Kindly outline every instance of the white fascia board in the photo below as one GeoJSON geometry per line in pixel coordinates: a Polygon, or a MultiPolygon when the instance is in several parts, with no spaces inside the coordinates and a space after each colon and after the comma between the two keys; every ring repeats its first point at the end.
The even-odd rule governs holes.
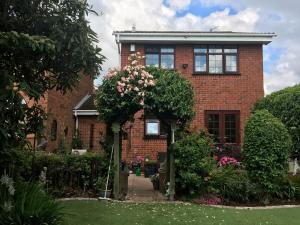
{"type": "Polygon", "coordinates": [[[253,44],[258,43],[265,44],[269,44],[272,40],[275,34],[269,33],[265,34],[253,33],[212,33],[214,34],[206,33],[200,33],[202,34],[196,33],[140,33],[134,32],[130,33],[118,33],[116,32],[113,34],[118,35],[119,42],[134,42],[138,43],[141,42],[145,43],[146,42],[153,43],[157,42],[180,43],[230,43],[253,44]]]}
{"type": "Polygon", "coordinates": [[[95,116],[99,115],[99,112],[96,110],[73,110],[73,115],[78,116],[86,116],[95,115],[95,116]]]}
{"type": "Polygon", "coordinates": [[[84,102],[88,100],[91,95],[89,94],[88,94],[84,96],[80,101],[74,108],[76,110],[82,106],[84,102]]]}

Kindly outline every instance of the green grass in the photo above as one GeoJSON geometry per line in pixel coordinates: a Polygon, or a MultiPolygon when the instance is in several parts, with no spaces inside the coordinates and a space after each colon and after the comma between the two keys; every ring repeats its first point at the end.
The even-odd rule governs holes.
{"type": "Polygon", "coordinates": [[[75,201],[67,201],[62,203],[64,206],[67,213],[66,220],[66,224],[71,225],[157,225],[182,225],[186,224],[195,225],[300,225],[300,208],[268,209],[257,210],[239,209],[225,209],[189,204],[179,204],[167,203],[163,204],[155,203],[142,204],[90,201],[75,201]]]}

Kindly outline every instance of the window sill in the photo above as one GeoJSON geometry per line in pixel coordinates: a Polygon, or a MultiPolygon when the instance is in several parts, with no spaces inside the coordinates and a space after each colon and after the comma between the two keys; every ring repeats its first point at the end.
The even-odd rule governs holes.
{"type": "Polygon", "coordinates": [[[146,140],[162,140],[167,139],[167,135],[145,135],[144,138],[146,140]]]}
{"type": "Polygon", "coordinates": [[[206,73],[199,72],[195,72],[191,75],[199,76],[197,75],[204,76],[239,76],[242,74],[238,72],[236,73],[228,73],[230,72],[226,73],[208,73],[204,72],[206,73]]]}

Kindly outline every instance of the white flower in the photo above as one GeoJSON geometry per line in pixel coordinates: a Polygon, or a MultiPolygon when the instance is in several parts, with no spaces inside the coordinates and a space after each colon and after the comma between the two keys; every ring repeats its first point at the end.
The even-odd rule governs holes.
{"type": "Polygon", "coordinates": [[[14,183],[12,178],[10,178],[5,172],[4,176],[3,174],[0,180],[1,184],[7,187],[8,189],[8,191],[10,195],[14,195],[15,189],[13,183],[14,183]]]}

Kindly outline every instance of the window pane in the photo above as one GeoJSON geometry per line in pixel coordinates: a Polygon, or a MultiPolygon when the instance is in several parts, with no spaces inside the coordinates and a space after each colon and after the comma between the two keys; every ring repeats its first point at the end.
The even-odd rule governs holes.
{"type": "Polygon", "coordinates": [[[198,72],[204,72],[208,69],[205,68],[207,68],[206,61],[206,55],[195,55],[195,71],[198,72]]]}
{"type": "Polygon", "coordinates": [[[150,121],[152,122],[146,122],[146,134],[149,135],[159,135],[159,122],[154,122],[150,121]]]}
{"type": "Polygon", "coordinates": [[[197,48],[194,48],[194,53],[207,53],[207,48],[205,47],[201,47],[197,48]]]}
{"type": "Polygon", "coordinates": [[[223,67],[222,59],[222,55],[209,55],[209,72],[212,73],[222,73],[223,71],[222,67],[223,67]]]}
{"type": "Polygon", "coordinates": [[[236,115],[234,114],[225,114],[225,142],[228,143],[236,143],[237,141],[236,132],[236,115]]]}
{"type": "Polygon", "coordinates": [[[161,48],[161,53],[174,53],[174,48],[161,48]]]}
{"type": "Polygon", "coordinates": [[[208,131],[212,136],[213,134],[213,138],[216,143],[220,143],[220,139],[219,124],[219,114],[209,114],[208,117],[208,131]]]}
{"type": "Polygon", "coordinates": [[[168,69],[174,69],[174,55],[172,54],[162,54],[161,57],[161,68],[168,69]]]}
{"type": "Polygon", "coordinates": [[[146,54],[146,59],[145,57],[146,61],[145,59],[146,66],[153,66],[158,67],[159,65],[159,54],[146,54]]]}
{"type": "Polygon", "coordinates": [[[235,55],[226,55],[226,71],[229,72],[237,72],[237,56],[235,55]]]}
{"type": "Polygon", "coordinates": [[[209,53],[222,53],[222,47],[220,46],[210,46],[209,49],[209,53]]]}
{"type": "Polygon", "coordinates": [[[237,47],[231,46],[229,47],[225,47],[224,49],[224,53],[237,53],[237,47]]]}

